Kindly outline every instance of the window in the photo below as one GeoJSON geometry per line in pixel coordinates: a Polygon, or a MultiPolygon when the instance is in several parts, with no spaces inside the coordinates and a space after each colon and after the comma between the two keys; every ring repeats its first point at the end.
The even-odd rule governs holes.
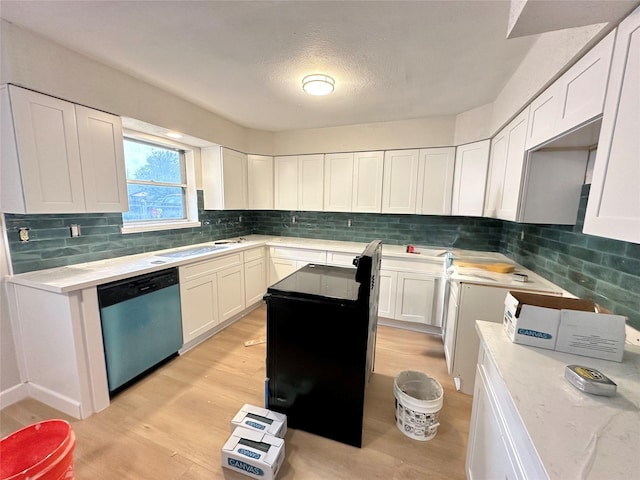
{"type": "Polygon", "coordinates": [[[189,182],[188,179],[194,178],[191,152],[165,143],[153,143],[145,135],[144,139],[128,137],[124,138],[124,148],[129,206],[129,211],[123,213],[123,233],[189,227],[198,225],[195,189],[195,181],[189,182]]]}

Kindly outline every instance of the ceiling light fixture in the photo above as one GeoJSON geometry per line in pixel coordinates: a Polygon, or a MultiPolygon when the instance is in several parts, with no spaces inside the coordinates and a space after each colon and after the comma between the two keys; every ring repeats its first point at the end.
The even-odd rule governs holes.
{"type": "Polygon", "coordinates": [[[170,132],[166,133],[166,136],[174,139],[178,139],[182,138],[182,134],[175,132],[170,132]]]}
{"type": "Polygon", "coordinates": [[[334,79],[328,75],[320,74],[314,74],[303,77],[302,81],[302,86],[304,91],[310,95],[319,96],[327,95],[333,92],[335,83],[334,79]]]}

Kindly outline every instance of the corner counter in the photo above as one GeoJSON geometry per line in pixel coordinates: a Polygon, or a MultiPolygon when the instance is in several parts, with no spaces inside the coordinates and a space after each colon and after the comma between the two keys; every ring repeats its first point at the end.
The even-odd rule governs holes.
{"type": "Polygon", "coordinates": [[[481,344],[478,360],[466,469],[468,478],[523,478],[578,479],[637,478],[640,467],[640,347],[627,345],[622,363],[574,355],[511,343],[507,337],[501,324],[479,321],[475,323],[481,344]],[[599,370],[617,384],[617,394],[613,397],[596,396],[584,393],[572,386],[564,377],[565,366],[571,364],[585,365],[599,370]]]}

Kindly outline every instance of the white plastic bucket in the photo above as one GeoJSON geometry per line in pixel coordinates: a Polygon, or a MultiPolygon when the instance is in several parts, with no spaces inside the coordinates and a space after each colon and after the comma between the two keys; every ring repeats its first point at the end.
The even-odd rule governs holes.
{"type": "Polygon", "coordinates": [[[436,435],[439,424],[439,414],[443,404],[443,388],[437,380],[421,372],[413,371],[404,371],[396,376],[394,383],[394,391],[396,402],[395,414],[397,427],[410,438],[422,441],[430,440],[436,435]]]}

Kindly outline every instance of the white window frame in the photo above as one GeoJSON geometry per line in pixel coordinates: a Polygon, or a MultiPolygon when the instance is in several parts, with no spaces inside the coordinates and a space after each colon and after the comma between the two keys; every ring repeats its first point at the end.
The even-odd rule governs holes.
{"type": "Polygon", "coordinates": [[[141,132],[124,129],[123,134],[126,139],[136,140],[157,145],[163,147],[182,150],[184,153],[184,163],[186,187],[185,190],[185,205],[186,219],[174,220],[163,220],[139,222],[126,224],[123,218],[123,225],[120,230],[122,234],[169,230],[185,228],[200,227],[201,223],[198,218],[197,196],[196,181],[195,162],[196,150],[199,154],[199,148],[141,132]]]}

